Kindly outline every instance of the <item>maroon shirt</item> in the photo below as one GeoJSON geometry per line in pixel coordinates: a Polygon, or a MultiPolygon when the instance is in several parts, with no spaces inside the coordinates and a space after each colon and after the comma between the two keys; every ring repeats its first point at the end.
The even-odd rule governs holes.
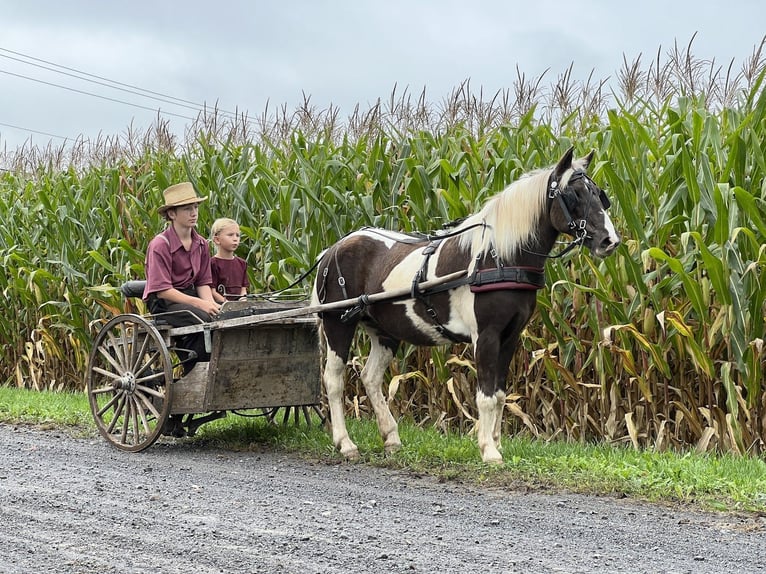
{"type": "Polygon", "coordinates": [[[226,259],[215,257],[211,257],[212,288],[222,294],[227,293],[227,299],[234,299],[238,298],[242,288],[249,288],[249,280],[247,274],[247,264],[245,260],[236,256],[232,259],[226,259]]]}
{"type": "Polygon", "coordinates": [[[174,228],[170,225],[165,231],[155,236],[148,245],[146,254],[145,269],[147,281],[143,296],[146,301],[150,294],[163,291],[172,288],[182,290],[193,286],[212,285],[212,277],[210,269],[210,262],[211,258],[208,243],[199,233],[192,229],[191,236],[192,243],[189,251],[185,250],[174,228]]]}

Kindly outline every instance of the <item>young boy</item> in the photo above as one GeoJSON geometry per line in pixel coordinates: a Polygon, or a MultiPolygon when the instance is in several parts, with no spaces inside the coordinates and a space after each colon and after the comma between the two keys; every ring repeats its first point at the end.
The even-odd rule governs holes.
{"type": "Polygon", "coordinates": [[[239,225],[235,220],[227,218],[219,218],[213,224],[211,230],[211,237],[217,251],[211,260],[211,268],[213,292],[213,296],[217,302],[222,303],[228,300],[236,300],[246,296],[249,285],[249,280],[247,274],[247,262],[234,254],[239,245],[241,235],[239,225]]]}

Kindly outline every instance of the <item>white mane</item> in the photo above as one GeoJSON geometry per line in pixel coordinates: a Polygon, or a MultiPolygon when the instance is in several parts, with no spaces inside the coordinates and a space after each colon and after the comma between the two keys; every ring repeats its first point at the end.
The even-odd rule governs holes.
{"type": "MultiPolygon", "coordinates": [[[[524,175],[488,201],[481,210],[467,218],[460,227],[464,228],[483,223],[486,227],[479,226],[470,232],[460,235],[460,247],[470,250],[473,257],[481,252],[486,252],[490,245],[495,248],[500,258],[508,263],[521,248],[535,241],[540,227],[540,217],[544,214],[547,198],[547,184],[553,168],[547,168],[530,172],[524,175]]],[[[579,162],[575,161],[571,169],[567,170],[560,180],[560,187],[565,188],[574,170],[580,168],[579,162]]]]}
{"type": "Polygon", "coordinates": [[[545,207],[547,196],[547,184],[550,173],[548,169],[531,172],[511,184],[488,201],[481,210],[466,219],[461,227],[485,223],[487,227],[477,227],[474,231],[460,235],[460,244],[462,248],[467,249],[474,255],[487,250],[491,244],[497,251],[501,259],[508,261],[524,246],[535,239],[540,217],[545,207]]]}

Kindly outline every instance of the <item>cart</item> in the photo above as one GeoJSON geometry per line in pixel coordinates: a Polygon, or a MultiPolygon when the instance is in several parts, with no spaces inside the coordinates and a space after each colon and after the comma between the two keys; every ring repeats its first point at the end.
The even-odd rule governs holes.
{"type": "MultiPolygon", "coordinates": [[[[101,435],[118,449],[135,452],[149,448],[168,428],[171,417],[180,424],[185,435],[192,436],[202,424],[220,418],[230,412],[238,413],[258,409],[261,414],[273,417],[277,410],[286,407],[285,416],[302,414],[308,421],[312,411],[319,413],[320,393],[320,364],[316,317],[301,310],[307,304],[300,302],[234,301],[223,304],[219,320],[185,327],[172,327],[163,321],[162,315],[150,316],[126,313],[114,316],[97,332],[89,358],[86,385],[91,411],[101,435]],[[178,346],[182,335],[203,332],[210,357],[209,362],[199,362],[184,376],[181,365],[188,354],[178,346]]],[[[144,281],[130,281],[120,288],[127,298],[141,295],[144,281]]]]}
{"type": "MultiPolygon", "coordinates": [[[[350,310],[379,301],[409,297],[412,291],[408,288],[313,306],[301,302],[254,300],[226,302],[217,321],[182,327],[172,327],[164,321],[162,315],[147,316],[131,313],[117,314],[99,330],[90,353],[86,382],[91,411],[100,434],[118,449],[135,452],[148,448],[166,431],[170,419],[179,420],[185,435],[194,435],[201,425],[232,412],[259,409],[273,416],[281,408],[310,420],[311,411],[320,415],[321,375],[316,313],[343,309],[350,310]],[[182,335],[203,332],[210,355],[209,362],[197,362],[187,374],[182,375],[182,364],[187,354],[178,342],[182,335]]],[[[465,270],[417,284],[421,292],[465,275],[465,270]]],[[[121,289],[126,298],[141,297],[144,281],[128,281],[121,289]]]]}

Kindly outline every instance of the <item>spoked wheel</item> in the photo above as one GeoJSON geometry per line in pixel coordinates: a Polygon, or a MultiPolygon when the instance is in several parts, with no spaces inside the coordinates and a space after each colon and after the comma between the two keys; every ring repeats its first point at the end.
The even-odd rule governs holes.
{"type": "Polygon", "coordinates": [[[290,424],[291,417],[295,426],[299,426],[303,421],[309,427],[312,423],[312,412],[316,413],[320,419],[320,425],[325,423],[325,418],[322,412],[317,405],[307,405],[303,406],[291,406],[279,408],[267,409],[262,409],[270,423],[277,423],[279,418],[284,426],[290,424]]]}
{"type": "Polygon", "coordinates": [[[160,434],[170,412],[172,396],[172,366],[169,352],[162,337],[154,326],[139,315],[121,314],[111,319],[99,332],[90,355],[86,385],[92,414],[101,435],[119,449],[134,452],[140,451],[152,445],[160,434]]]}

